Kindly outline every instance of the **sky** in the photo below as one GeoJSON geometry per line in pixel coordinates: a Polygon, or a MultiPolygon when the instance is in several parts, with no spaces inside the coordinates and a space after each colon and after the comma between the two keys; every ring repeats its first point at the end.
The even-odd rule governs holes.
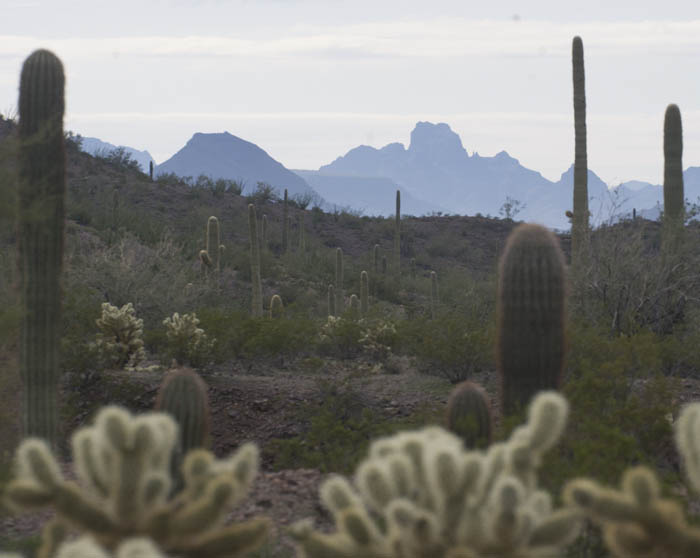
{"type": "Polygon", "coordinates": [[[585,56],[589,167],[611,186],[627,180],[663,181],[663,113],[670,102],[680,106],[684,131],[684,167],[700,165],[700,3],[696,0],[563,2],[559,0],[495,0],[479,3],[460,0],[169,0],[103,2],[99,0],[2,0],[4,18],[0,19],[0,114],[16,113],[19,75],[23,60],[36,48],[50,48],[62,59],[66,72],[66,130],[150,152],[159,164],[175,154],[195,132],[229,132],[258,145],[289,169],[316,169],[361,144],[379,147],[396,141],[406,144],[417,121],[446,122],[460,135],[467,152],[491,157],[502,150],[554,181],[573,163],[574,139],[570,40],[581,35],[585,56]]]}

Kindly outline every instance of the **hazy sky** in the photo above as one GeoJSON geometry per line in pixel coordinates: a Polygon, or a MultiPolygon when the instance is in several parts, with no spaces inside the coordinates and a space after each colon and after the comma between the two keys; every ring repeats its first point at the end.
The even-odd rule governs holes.
{"type": "Polygon", "coordinates": [[[193,133],[227,131],[257,144],[289,168],[318,168],[362,143],[378,147],[396,141],[407,144],[416,121],[447,122],[461,137],[467,151],[491,156],[504,149],[526,166],[554,180],[572,164],[574,148],[570,39],[580,34],[585,50],[589,167],[609,183],[635,179],[661,183],[663,114],[668,102],[680,105],[684,129],[684,166],[700,166],[700,4],[697,0],[568,2],[560,0],[470,2],[466,0],[164,0],[103,2],[96,0],[2,0],[3,17],[0,21],[0,112],[7,114],[17,106],[18,79],[22,61],[36,48],[50,48],[63,60],[67,75],[67,128],[84,135],[148,150],[161,163],[183,146],[193,133]]]}

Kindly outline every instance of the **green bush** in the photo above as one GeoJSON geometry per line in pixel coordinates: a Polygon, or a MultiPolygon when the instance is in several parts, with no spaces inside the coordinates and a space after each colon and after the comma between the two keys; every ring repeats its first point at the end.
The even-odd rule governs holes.
{"type": "Polygon", "coordinates": [[[319,351],[321,355],[345,359],[353,358],[361,352],[362,348],[360,341],[362,334],[362,325],[356,320],[345,317],[328,316],[326,323],[322,326],[319,335],[319,351]]]}
{"type": "Polygon", "coordinates": [[[397,345],[400,352],[417,356],[423,370],[428,373],[446,378],[453,383],[458,383],[487,368],[493,366],[493,345],[495,337],[495,327],[492,322],[484,324],[476,322],[460,312],[444,313],[434,320],[424,317],[397,322],[397,345]]]}

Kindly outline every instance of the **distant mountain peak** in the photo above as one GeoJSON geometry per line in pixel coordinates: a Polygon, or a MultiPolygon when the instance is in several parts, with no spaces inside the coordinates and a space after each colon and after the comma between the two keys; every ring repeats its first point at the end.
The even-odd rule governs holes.
{"type": "Polygon", "coordinates": [[[416,155],[422,155],[431,158],[437,157],[442,158],[451,158],[456,155],[460,156],[469,157],[462,144],[461,140],[458,134],[451,130],[450,126],[445,123],[434,124],[426,121],[427,122],[418,122],[411,133],[411,138],[408,151],[416,155]]]}

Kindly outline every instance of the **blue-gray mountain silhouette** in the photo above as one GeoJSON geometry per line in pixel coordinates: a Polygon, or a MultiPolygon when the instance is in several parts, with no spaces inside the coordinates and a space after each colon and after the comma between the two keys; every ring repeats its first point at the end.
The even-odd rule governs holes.
{"type": "Polygon", "coordinates": [[[215,179],[222,178],[236,180],[245,184],[245,192],[249,193],[254,190],[258,181],[269,183],[281,194],[286,187],[290,196],[298,194],[313,193],[313,191],[301,177],[290,171],[255,144],[242,139],[227,132],[221,133],[195,133],[186,145],[165,162],[156,167],[156,174],[173,173],[183,177],[187,176],[196,177],[203,174],[215,179]]]}
{"type": "MultiPolygon", "coordinates": [[[[572,208],[573,188],[573,164],[556,183],[547,179],[539,173],[523,166],[504,150],[492,157],[482,157],[476,152],[469,156],[459,136],[445,123],[418,122],[412,132],[410,144],[406,149],[402,143],[391,143],[379,149],[364,145],[353,149],[317,171],[306,171],[304,176],[323,192],[326,200],[333,203],[330,182],[344,176],[347,189],[367,189],[360,183],[372,177],[380,177],[389,180],[412,196],[416,205],[425,204],[425,212],[429,212],[428,205],[447,207],[451,213],[473,215],[477,213],[497,216],[507,197],[519,201],[525,206],[516,218],[541,223],[553,228],[568,229],[570,224],[564,213],[572,208]],[[350,177],[357,178],[354,184],[350,177]]],[[[590,169],[588,175],[589,208],[593,225],[608,221],[616,215],[631,213],[632,209],[653,209],[658,199],[662,199],[661,189],[645,183],[636,182],[611,189],[590,169]]],[[[700,192],[700,169],[688,168],[685,174],[687,200],[695,200],[700,192]]],[[[365,198],[357,201],[354,207],[372,210],[379,207],[379,199],[365,198]]]]}
{"type": "Polygon", "coordinates": [[[93,137],[81,137],[81,150],[92,155],[105,156],[119,149],[123,149],[124,153],[129,155],[131,159],[137,162],[144,173],[149,173],[149,162],[155,162],[149,152],[145,150],[138,150],[134,148],[126,146],[117,146],[93,137]]]}

